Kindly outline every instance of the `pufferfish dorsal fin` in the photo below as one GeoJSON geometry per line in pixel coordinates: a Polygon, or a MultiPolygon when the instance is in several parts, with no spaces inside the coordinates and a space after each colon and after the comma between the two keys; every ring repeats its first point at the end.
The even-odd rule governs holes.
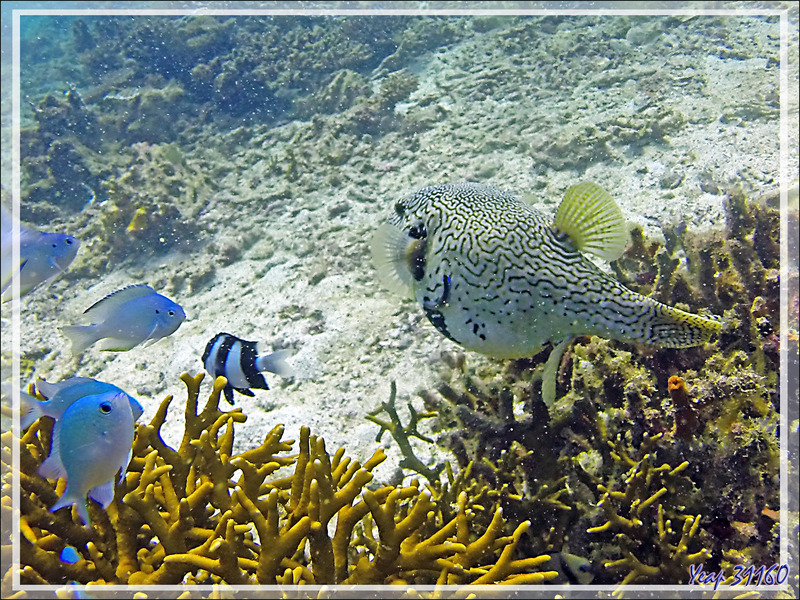
{"type": "Polygon", "coordinates": [[[401,229],[393,225],[386,223],[378,227],[370,241],[370,246],[373,262],[377,270],[379,282],[389,290],[401,296],[414,298],[414,278],[409,263],[409,245],[419,241],[410,239],[401,229]]]}
{"type": "Polygon", "coordinates": [[[567,235],[576,249],[584,252],[588,252],[608,261],[617,260],[623,253],[628,241],[628,236],[624,218],[621,210],[611,195],[594,182],[583,182],[568,188],[555,216],[554,227],[559,231],[567,235]]]}

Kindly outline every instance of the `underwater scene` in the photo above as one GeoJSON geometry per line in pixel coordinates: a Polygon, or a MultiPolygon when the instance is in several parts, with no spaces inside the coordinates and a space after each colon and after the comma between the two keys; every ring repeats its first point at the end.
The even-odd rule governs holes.
{"type": "Polygon", "coordinates": [[[254,3],[3,3],[2,172],[2,598],[307,598],[798,597],[798,7],[793,3],[660,3],[648,14],[635,3],[254,3]]]}

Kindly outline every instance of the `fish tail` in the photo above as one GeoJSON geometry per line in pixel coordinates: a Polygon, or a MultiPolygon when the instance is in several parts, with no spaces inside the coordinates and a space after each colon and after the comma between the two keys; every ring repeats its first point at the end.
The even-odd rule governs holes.
{"type": "MultiPolygon", "coordinates": [[[[44,415],[40,401],[35,397],[29,394],[24,391],[20,390],[20,424],[21,430],[25,430],[40,417],[44,415]]],[[[2,393],[3,401],[11,402],[14,391],[13,386],[7,382],[2,382],[2,393]]]]}
{"type": "Polygon", "coordinates": [[[21,430],[26,429],[39,418],[44,415],[40,401],[33,396],[23,391],[20,391],[20,410],[21,414],[20,419],[20,424],[21,430]]]}
{"type": "Polygon", "coordinates": [[[75,498],[69,493],[69,490],[65,490],[64,494],[61,497],[49,510],[49,512],[54,512],[62,508],[69,507],[74,504],[81,519],[84,524],[90,524],[91,522],[88,513],[88,511],[85,499],[75,498]]]}
{"type": "Polygon", "coordinates": [[[706,342],[721,331],[723,324],[722,319],[715,315],[700,315],[691,313],[653,301],[653,307],[643,333],[644,341],[658,346],[670,348],[680,348],[698,345],[706,342]]]}
{"type": "MultiPolygon", "coordinates": [[[[89,490],[88,497],[97,502],[104,510],[110,504],[113,499],[115,478],[112,479],[104,483],[89,490]]],[[[125,465],[127,468],[127,461],[125,465]]],[[[124,466],[122,470],[124,473],[124,466]]]]}
{"type": "Polygon", "coordinates": [[[258,371],[268,371],[279,375],[282,377],[290,377],[294,375],[294,371],[285,361],[291,354],[291,350],[280,350],[270,354],[259,356],[254,363],[258,371]]]}
{"type": "MultiPolygon", "coordinates": [[[[11,256],[3,258],[2,288],[1,286],[2,295],[0,299],[3,303],[10,301],[13,297],[12,291],[9,286],[10,286],[15,275],[24,267],[27,262],[27,259],[22,261],[17,270],[11,269],[11,256]]],[[[25,288],[21,284],[20,297],[25,294],[25,288]]]]}
{"type": "Polygon", "coordinates": [[[49,512],[54,512],[62,508],[72,505],[74,501],[68,497],[68,496],[65,492],[59,499],[49,510],[49,512]]]}
{"type": "Polygon", "coordinates": [[[87,326],[65,326],[61,328],[62,333],[69,339],[72,345],[72,349],[73,355],[78,355],[85,351],[87,348],[98,340],[95,326],[89,325],[87,326]]]}

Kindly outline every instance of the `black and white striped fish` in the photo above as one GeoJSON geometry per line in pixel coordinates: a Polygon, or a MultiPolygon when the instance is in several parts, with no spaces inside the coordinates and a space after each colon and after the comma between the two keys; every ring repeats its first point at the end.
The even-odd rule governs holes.
{"type": "Polygon", "coordinates": [[[292,376],[292,370],[284,360],[291,354],[289,350],[280,350],[273,353],[259,356],[257,342],[247,341],[222,331],[209,341],[202,356],[203,363],[208,373],[214,377],[224,376],[229,381],[223,390],[226,400],[233,405],[233,390],[247,396],[255,396],[250,388],[266,390],[270,388],[261,372],[268,371],[284,377],[292,376]]]}
{"type": "Polygon", "coordinates": [[[429,320],[442,334],[468,349],[499,358],[531,357],[550,341],[556,347],[545,370],[544,402],[554,401],[556,365],[571,338],[586,334],[675,348],[701,344],[721,329],[720,319],[683,312],[628,289],[585,257],[582,252],[589,252],[611,262],[622,255],[628,239],[623,214],[611,196],[597,184],[587,182],[570,187],[553,220],[505,190],[476,183],[455,183],[428,187],[396,203],[388,223],[377,228],[370,246],[380,278],[388,288],[417,300],[429,320]]]}

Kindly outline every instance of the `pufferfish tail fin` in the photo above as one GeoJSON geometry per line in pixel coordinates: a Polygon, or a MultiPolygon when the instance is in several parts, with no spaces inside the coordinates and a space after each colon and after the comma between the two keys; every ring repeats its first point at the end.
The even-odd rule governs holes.
{"type": "Polygon", "coordinates": [[[583,182],[568,188],[562,201],[557,210],[554,221],[554,228],[568,237],[575,249],[593,254],[607,261],[617,260],[623,253],[628,241],[628,236],[623,213],[612,196],[596,183],[590,182],[583,182]]]}
{"type": "Polygon", "coordinates": [[[645,329],[642,333],[642,341],[665,348],[679,348],[695,346],[708,341],[722,330],[724,324],[721,318],[712,314],[702,315],[690,313],[652,300],[652,306],[649,318],[641,319],[645,329]]]}

